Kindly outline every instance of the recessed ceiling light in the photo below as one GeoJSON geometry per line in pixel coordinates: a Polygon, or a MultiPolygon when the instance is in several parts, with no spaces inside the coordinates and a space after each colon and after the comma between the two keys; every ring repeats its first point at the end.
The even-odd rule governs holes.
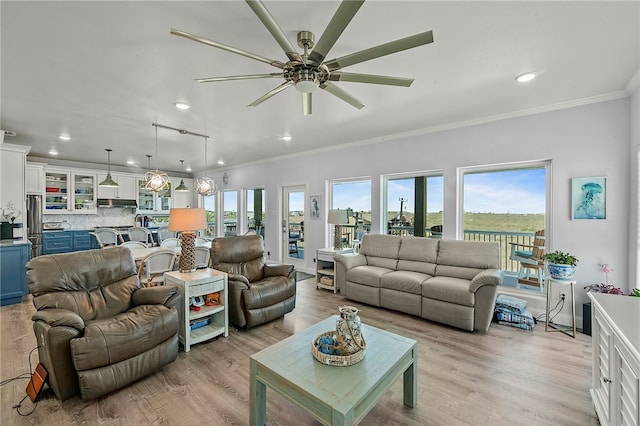
{"type": "Polygon", "coordinates": [[[522,83],[524,82],[528,82],[536,78],[536,74],[534,73],[528,72],[530,73],[525,73],[520,75],[515,78],[516,80],[517,81],[522,83]]]}
{"type": "Polygon", "coordinates": [[[288,142],[292,140],[292,137],[290,136],[284,136],[280,138],[283,141],[288,142]]]}
{"type": "Polygon", "coordinates": [[[219,165],[223,165],[225,164],[224,160],[221,159],[217,161],[218,166],[219,165]]]}
{"type": "Polygon", "coordinates": [[[70,136],[62,134],[58,136],[59,139],[65,141],[69,141],[71,139],[70,136]]]}
{"type": "Polygon", "coordinates": [[[176,102],[175,104],[174,102],[175,107],[182,110],[186,110],[190,108],[190,106],[188,104],[180,102],[176,102]]]}
{"type": "Polygon", "coordinates": [[[52,148],[49,152],[49,154],[54,156],[58,155],[58,154],[57,150],[53,149],[52,148]]]}
{"type": "Polygon", "coordinates": [[[190,172],[192,171],[192,168],[188,166],[185,168],[185,171],[190,172]]]}
{"type": "Polygon", "coordinates": [[[125,163],[128,165],[132,165],[132,166],[136,164],[137,163],[133,160],[129,160],[125,163]]]}

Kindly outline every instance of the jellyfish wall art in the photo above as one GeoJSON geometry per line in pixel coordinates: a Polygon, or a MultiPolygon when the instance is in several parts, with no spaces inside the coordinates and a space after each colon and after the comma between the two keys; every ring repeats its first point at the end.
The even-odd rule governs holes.
{"type": "Polygon", "coordinates": [[[606,177],[593,177],[591,178],[572,178],[572,194],[571,219],[606,219],[606,177]]]}

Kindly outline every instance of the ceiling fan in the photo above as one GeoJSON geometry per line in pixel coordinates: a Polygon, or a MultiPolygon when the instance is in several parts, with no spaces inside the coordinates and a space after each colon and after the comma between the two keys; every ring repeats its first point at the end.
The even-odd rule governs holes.
{"type": "Polygon", "coordinates": [[[297,45],[303,49],[303,54],[298,53],[262,2],[258,0],[245,0],[286,54],[288,61],[283,62],[269,58],[176,29],[171,29],[170,33],[182,37],[266,63],[282,70],[275,73],[241,75],[195,79],[199,83],[270,78],[284,78],[285,82],[257,99],[247,106],[256,106],[291,86],[302,92],[304,116],[312,113],[312,92],[318,88],[323,89],[358,109],[364,108],[364,104],[331,82],[344,81],[409,87],[414,80],[407,78],[357,73],[341,72],[342,68],[359,63],[433,42],[433,31],[428,31],[373,47],[334,59],[325,61],[326,56],[364,2],[364,0],[343,0],[317,43],[313,33],[309,31],[299,31],[297,38],[297,45]]]}

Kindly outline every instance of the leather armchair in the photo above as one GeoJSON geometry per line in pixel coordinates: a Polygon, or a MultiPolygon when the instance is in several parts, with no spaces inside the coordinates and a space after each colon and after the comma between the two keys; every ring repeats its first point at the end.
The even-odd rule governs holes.
{"type": "Polygon", "coordinates": [[[166,286],[141,288],[134,260],[130,250],[125,247],[110,248],[36,257],[27,263],[27,281],[36,311],[32,318],[38,345],[39,359],[49,373],[49,385],[59,399],[64,400],[78,394],[85,400],[94,399],[127,385],[154,372],[176,359],[178,350],[178,309],[181,299],[176,287],[166,286]]]}
{"type": "Polygon", "coordinates": [[[296,287],[295,272],[293,265],[265,265],[265,251],[263,238],[259,235],[248,235],[213,239],[211,247],[211,267],[228,273],[228,305],[230,322],[237,327],[247,328],[264,323],[283,316],[295,308],[296,287]]]}

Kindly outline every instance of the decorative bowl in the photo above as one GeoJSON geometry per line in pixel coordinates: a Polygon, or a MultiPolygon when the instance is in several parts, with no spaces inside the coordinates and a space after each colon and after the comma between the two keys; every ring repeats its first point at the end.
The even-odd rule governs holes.
{"type": "Polygon", "coordinates": [[[328,354],[321,351],[322,346],[327,347],[326,343],[328,339],[335,339],[336,333],[333,331],[323,333],[315,338],[312,343],[312,354],[316,360],[326,365],[335,366],[348,366],[356,364],[364,358],[366,346],[354,353],[344,355],[328,354]]]}

